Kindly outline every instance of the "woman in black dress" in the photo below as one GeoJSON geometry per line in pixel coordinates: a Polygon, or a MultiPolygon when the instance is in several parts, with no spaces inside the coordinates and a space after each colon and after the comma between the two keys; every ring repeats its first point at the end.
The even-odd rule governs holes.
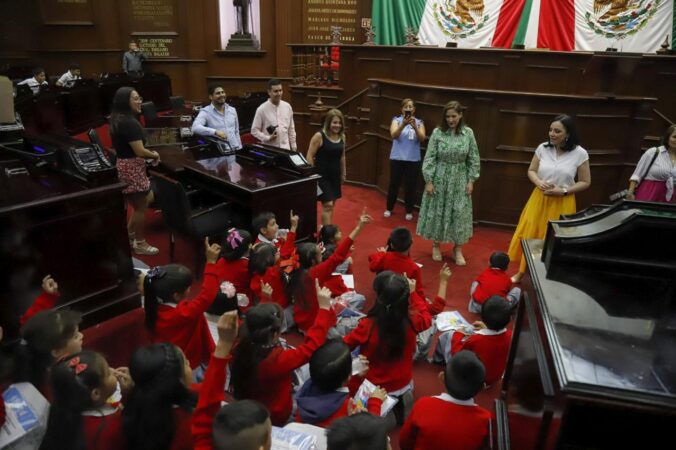
{"type": "Polygon", "coordinates": [[[112,143],[117,155],[117,166],[119,180],[127,184],[123,193],[128,204],[132,210],[127,227],[132,248],[137,255],[155,255],[160,251],[146,242],[145,237],[145,213],[148,205],[153,199],[153,194],[150,188],[150,183],[146,173],[146,159],[151,159],[159,161],[159,153],[145,149],[145,136],[144,131],[137,117],[141,112],[142,99],[132,87],[123,87],[118,89],[114,97],[110,122],[110,132],[112,143]]]}
{"type": "Polygon", "coordinates": [[[317,173],[323,177],[318,183],[320,191],[318,198],[322,203],[322,225],[333,224],[332,219],[336,201],[342,196],[341,185],[346,179],[344,120],[343,114],[338,109],[331,109],[327,113],[322,130],[314,134],[310,142],[307,157],[310,164],[316,167],[317,173]]]}

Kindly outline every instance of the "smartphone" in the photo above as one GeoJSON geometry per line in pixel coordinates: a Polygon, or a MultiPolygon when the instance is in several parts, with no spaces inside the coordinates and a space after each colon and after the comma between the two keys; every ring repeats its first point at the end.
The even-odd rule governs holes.
{"type": "Polygon", "coordinates": [[[407,119],[411,117],[411,111],[405,111],[404,116],[407,119]]]}
{"type": "Polygon", "coordinates": [[[266,129],[267,133],[271,135],[274,133],[278,126],[276,125],[269,125],[266,129]]]}

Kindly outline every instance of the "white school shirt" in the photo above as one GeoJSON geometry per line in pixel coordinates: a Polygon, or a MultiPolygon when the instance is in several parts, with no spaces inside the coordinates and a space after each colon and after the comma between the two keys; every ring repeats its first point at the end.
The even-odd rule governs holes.
{"type": "Polygon", "coordinates": [[[36,77],[31,77],[16,84],[19,85],[28,85],[31,90],[32,90],[33,94],[38,94],[40,89],[40,85],[45,85],[49,84],[45,81],[44,80],[41,84],[34,78],[36,77]]]}
{"type": "Polygon", "coordinates": [[[81,77],[79,76],[75,76],[71,74],[70,70],[69,70],[63,74],[58,80],[57,83],[59,83],[65,87],[70,87],[73,83],[75,81],[81,79],[81,77]]]}
{"type": "Polygon", "coordinates": [[[537,174],[540,179],[560,187],[568,187],[575,184],[575,177],[579,166],[589,159],[587,151],[579,145],[572,150],[564,153],[557,159],[556,150],[554,146],[546,147],[545,143],[541,143],[536,150],[535,154],[540,161],[537,174]]]}

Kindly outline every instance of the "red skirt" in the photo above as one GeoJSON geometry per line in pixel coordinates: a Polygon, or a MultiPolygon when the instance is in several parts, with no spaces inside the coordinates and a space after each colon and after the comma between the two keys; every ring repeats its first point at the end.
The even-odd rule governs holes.
{"type": "Polygon", "coordinates": [[[146,173],[146,164],[144,158],[133,157],[135,158],[117,159],[118,179],[126,184],[123,194],[129,194],[147,192],[150,190],[150,182],[146,173]]]}
{"type": "Polygon", "coordinates": [[[667,201],[666,196],[667,190],[665,181],[659,181],[645,180],[641,182],[636,190],[635,196],[636,200],[653,202],[676,203],[676,195],[673,195],[671,201],[667,201]]]}

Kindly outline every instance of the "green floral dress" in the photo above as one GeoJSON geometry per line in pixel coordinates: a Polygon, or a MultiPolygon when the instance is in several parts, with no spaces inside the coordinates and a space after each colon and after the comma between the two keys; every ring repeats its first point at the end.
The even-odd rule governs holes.
{"type": "Polygon", "coordinates": [[[480,157],[472,128],[464,126],[458,135],[451,130],[444,132],[439,128],[435,128],[430,138],[422,167],[424,181],[434,183],[435,195],[424,193],[417,225],[417,234],[427,239],[439,242],[453,242],[460,245],[468,242],[473,233],[472,224],[472,199],[466,193],[467,182],[478,180],[480,171],[480,157]]]}

